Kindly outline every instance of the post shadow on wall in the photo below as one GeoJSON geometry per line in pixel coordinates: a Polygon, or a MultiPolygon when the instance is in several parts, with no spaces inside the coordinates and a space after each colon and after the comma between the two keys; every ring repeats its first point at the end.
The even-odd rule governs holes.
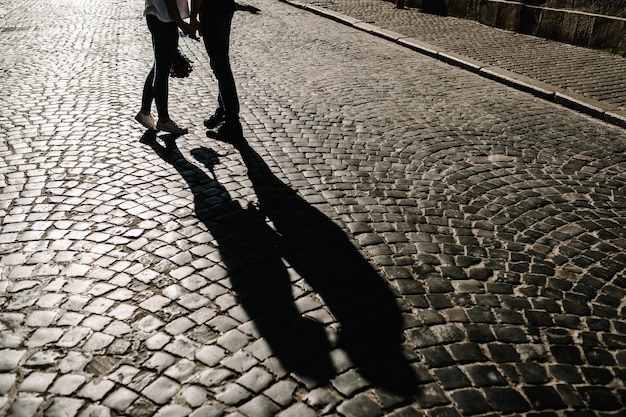
{"type": "Polygon", "coordinates": [[[237,12],[238,11],[243,11],[248,12],[252,14],[258,14],[262,11],[261,10],[255,7],[255,6],[237,3],[235,4],[237,12]]]}
{"type": "Polygon", "coordinates": [[[269,345],[272,352],[287,370],[325,382],[335,375],[329,355],[331,347],[321,324],[301,316],[294,303],[289,274],[281,256],[276,234],[268,225],[255,207],[242,207],[215,178],[212,167],[220,160],[216,153],[206,148],[200,148],[192,150],[192,156],[207,168],[212,177],[195,164],[188,161],[178,148],[172,135],[162,136],[165,146],[158,143],[155,135],[144,137],[142,142],[147,144],[165,161],[175,168],[187,183],[193,193],[196,214],[217,242],[222,260],[228,271],[231,286],[240,304],[254,324],[259,334],[269,345]]]}
{"type": "Polygon", "coordinates": [[[277,178],[262,159],[244,139],[234,143],[241,154],[258,199],[261,213],[270,219],[279,237],[278,242],[280,253],[287,261],[321,297],[340,325],[338,344],[350,357],[364,377],[374,384],[400,394],[409,395],[414,393],[417,386],[417,380],[411,367],[402,352],[403,330],[403,319],[395,298],[388,285],[356,248],[342,229],[320,211],[310,205],[296,192],[277,178]]]}

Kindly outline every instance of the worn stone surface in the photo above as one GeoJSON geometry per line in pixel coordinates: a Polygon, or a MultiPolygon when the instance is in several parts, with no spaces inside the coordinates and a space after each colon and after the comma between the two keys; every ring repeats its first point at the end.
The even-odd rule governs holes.
{"type": "MultiPolygon", "coordinates": [[[[314,8],[321,13],[357,26],[365,22],[376,28],[375,33],[431,55],[438,55],[442,60],[476,71],[482,68],[481,72],[488,77],[496,77],[507,83],[532,91],[536,95],[587,109],[587,113],[593,115],[595,107],[601,112],[596,117],[603,118],[602,111],[610,112],[613,118],[626,108],[626,57],[624,53],[623,19],[616,17],[612,27],[605,30],[595,30],[605,36],[610,33],[623,38],[603,44],[596,39],[592,40],[584,29],[586,24],[589,32],[595,19],[602,20],[602,16],[577,16],[580,39],[562,39],[570,44],[555,42],[538,36],[552,36],[563,37],[564,33],[537,33],[536,29],[519,33],[487,26],[476,21],[427,13],[420,13],[419,9],[396,9],[393,2],[373,0],[284,0],[295,4],[314,8]],[[591,45],[590,40],[597,42],[594,47],[605,50],[593,50],[575,45],[591,45]],[[566,98],[554,97],[564,93],[566,98]],[[615,53],[605,52],[611,49],[610,43],[615,53]]],[[[546,27],[549,22],[540,22],[543,13],[538,11],[534,17],[539,21],[528,20],[529,25],[541,24],[546,27]]],[[[499,7],[517,7],[513,2],[494,2],[499,7]]],[[[557,22],[558,28],[565,32],[566,21],[557,22]]],[[[625,128],[622,114],[615,123],[625,128]]],[[[519,27],[511,30],[526,30],[519,27]]],[[[466,10],[457,14],[465,15],[466,10]]],[[[492,25],[497,23],[485,21],[492,25]]]]}
{"type": "Polygon", "coordinates": [[[626,275],[626,131],[277,1],[251,0],[261,13],[236,12],[232,37],[232,60],[241,99],[244,134],[250,146],[238,146],[207,138],[201,121],[215,108],[215,83],[201,44],[182,38],[180,47],[195,62],[191,78],[170,80],[171,116],[191,132],[176,139],[160,134],[150,141],[135,121],[142,85],[151,64],[150,42],[139,1],[105,0],[97,2],[31,2],[0,0],[0,81],[0,415],[204,416],[332,415],[347,416],[613,415],[624,410],[626,363],[626,275]]]}

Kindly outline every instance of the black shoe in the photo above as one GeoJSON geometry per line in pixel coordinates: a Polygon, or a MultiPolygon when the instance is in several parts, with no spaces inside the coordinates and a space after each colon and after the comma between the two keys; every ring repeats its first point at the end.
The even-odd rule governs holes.
{"type": "Polygon", "coordinates": [[[225,118],[224,114],[220,110],[216,110],[215,113],[203,122],[205,127],[208,129],[213,129],[220,125],[223,121],[224,123],[225,118]]]}
{"type": "Polygon", "coordinates": [[[223,122],[217,130],[207,130],[206,134],[209,138],[218,140],[238,146],[242,146],[246,144],[243,134],[241,124],[237,121],[233,122],[223,122]]]}
{"type": "Polygon", "coordinates": [[[220,125],[217,130],[217,135],[223,138],[231,141],[236,140],[243,138],[243,133],[241,123],[238,121],[226,121],[220,125]]]}

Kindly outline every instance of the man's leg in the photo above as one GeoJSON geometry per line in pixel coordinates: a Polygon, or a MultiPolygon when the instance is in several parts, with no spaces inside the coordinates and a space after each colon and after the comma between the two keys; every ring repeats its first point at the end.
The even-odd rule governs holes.
{"type": "Polygon", "coordinates": [[[230,63],[229,54],[229,48],[231,24],[233,16],[233,12],[219,12],[201,17],[201,21],[205,46],[210,60],[210,64],[218,83],[219,94],[218,95],[218,111],[223,110],[224,120],[231,122],[239,122],[239,113],[240,107],[235,82],[230,63]]]}

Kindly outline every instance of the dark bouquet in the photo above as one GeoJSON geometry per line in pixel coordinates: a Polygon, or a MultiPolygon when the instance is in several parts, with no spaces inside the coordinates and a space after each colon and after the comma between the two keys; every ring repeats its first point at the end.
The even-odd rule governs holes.
{"type": "Polygon", "coordinates": [[[179,78],[185,78],[189,76],[193,69],[191,63],[193,62],[188,57],[184,55],[180,49],[177,49],[173,64],[170,73],[170,77],[179,78]]]}

